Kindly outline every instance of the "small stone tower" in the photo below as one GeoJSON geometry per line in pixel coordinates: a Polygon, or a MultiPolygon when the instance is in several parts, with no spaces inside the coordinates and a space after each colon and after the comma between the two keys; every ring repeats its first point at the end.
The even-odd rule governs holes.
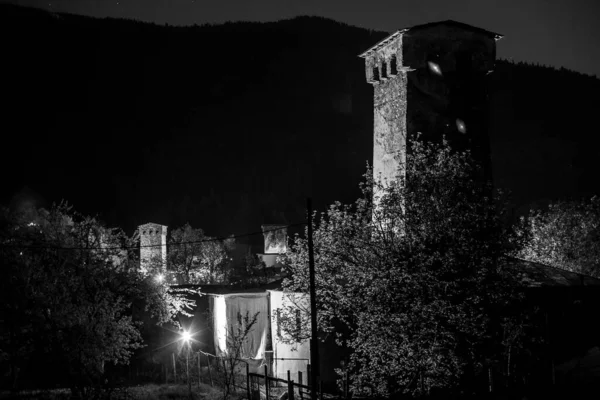
{"type": "Polygon", "coordinates": [[[140,239],[140,266],[143,272],[148,272],[149,268],[153,267],[152,262],[157,262],[161,273],[166,272],[167,242],[167,226],[165,226],[153,223],[148,223],[138,227],[140,239]]]}
{"type": "Polygon", "coordinates": [[[261,225],[264,237],[264,253],[258,255],[259,259],[265,262],[266,267],[277,266],[277,257],[287,252],[287,225],[261,225]]]}
{"type": "Polygon", "coordinates": [[[365,61],[367,82],[374,86],[374,140],[373,169],[374,179],[387,185],[398,180],[401,166],[405,164],[407,139],[421,132],[423,140],[440,140],[444,134],[455,149],[468,148],[482,164],[485,175],[489,174],[489,146],[487,132],[487,108],[486,77],[494,67],[497,41],[501,35],[455,21],[442,21],[402,29],[392,34],[360,55],[365,61]]]}

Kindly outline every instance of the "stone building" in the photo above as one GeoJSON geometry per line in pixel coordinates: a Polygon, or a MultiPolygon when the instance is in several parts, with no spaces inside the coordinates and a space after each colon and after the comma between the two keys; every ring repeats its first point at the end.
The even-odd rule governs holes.
{"type": "Polygon", "coordinates": [[[140,268],[146,273],[152,265],[153,261],[157,263],[157,267],[160,269],[160,273],[164,273],[166,270],[167,256],[167,227],[156,223],[148,223],[138,227],[140,239],[140,268]]]}
{"type": "Polygon", "coordinates": [[[286,253],[287,249],[287,225],[270,225],[261,225],[264,238],[264,252],[257,254],[260,260],[264,262],[267,268],[274,267],[279,267],[283,266],[277,262],[277,258],[286,253]]]}
{"type": "Polygon", "coordinates": [[[387,184],[397,181],[402,165],[406,162],[406,141],[420,132],[424,140],[440,140],[444,134],[454,148],[469,148],[484,167],[484,174],[490,174],[489,161],[489,142],[487,132],[488,111],[487,107],[486,76],[493,71],[496,53],[496,42],[502,35],[450,20],[419,25],[397,31],[364,52],[359,56],[365,59],[366,79],[374,87],[374,133],[373,172],[375,179],[387,184]]]}

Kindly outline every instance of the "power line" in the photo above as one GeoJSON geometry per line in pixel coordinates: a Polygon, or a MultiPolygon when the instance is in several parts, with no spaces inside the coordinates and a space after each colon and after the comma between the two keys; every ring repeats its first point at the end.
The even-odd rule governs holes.
{"type": "Polygon", "coordinates": [[[167,245],[170,247],[210,242],[224,241],[230,239],[234,239],[262,234],[270,232],[278,231],[292,227],[306,225],[306,222],[290,224],[277,228],[252,232],[238,235],[232,235],[225,237],[220,237],[177,243],[157,244],[133,246],[98,247],[73,247],[51,246],[37,246],[15,245],[0,244],[0,247],[8,248],[29,249],[42,249],[65,250],[79,250],[83,251],[102,250],[125,250],[145,248],[160,247],[167,245]]]}

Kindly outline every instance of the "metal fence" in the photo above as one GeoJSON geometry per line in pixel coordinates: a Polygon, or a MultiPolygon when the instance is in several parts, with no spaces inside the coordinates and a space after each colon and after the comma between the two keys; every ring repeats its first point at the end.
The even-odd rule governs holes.
{"type": "MultiPolygon", "coordinates": [[[[266,364],[264,367],[264,373],[261,374],[249,372],[248,366],[246,371],[247,393],[249,400],[272,400],[281,398],[287,392],[287,400],[293,400],[296,398],[302,400],[311,398],[312,389],[310,385],[310,380],[307,375],[307,385],[303,384],[303,374],[299,370],[297,376],[297,381],[293,381],[290,371],[287,372],[287,379],[283,379],[275,377],[269,376],[266,364]]],[[[322,383],[319,379],[316,390],[317,396],[319,400],[323,400],[322,383]]]]}

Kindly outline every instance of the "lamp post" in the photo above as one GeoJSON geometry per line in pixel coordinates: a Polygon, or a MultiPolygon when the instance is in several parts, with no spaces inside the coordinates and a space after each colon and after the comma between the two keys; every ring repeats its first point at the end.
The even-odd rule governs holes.
{"type": "Polygon", "coordinates": [[[192,336],[189,331],[183,331],[181,334],[181,338],[185,344],[183,345],[187,347],[186,354],[186,375],[188,386],[188,388],[189,398],[192,399],[191,384],[190,378],[189,375],[189,361],[190,341],[192,340],[192,336]]]}

